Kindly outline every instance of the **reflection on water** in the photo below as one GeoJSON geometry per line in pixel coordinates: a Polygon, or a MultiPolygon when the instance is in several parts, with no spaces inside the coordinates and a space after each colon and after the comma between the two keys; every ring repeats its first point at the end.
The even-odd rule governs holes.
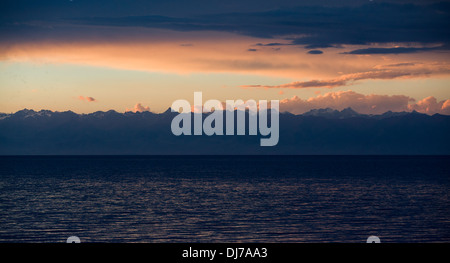
{"type": "Polygon", "coordinates": [[[365,242],[369,235],[379,236],[382,242],[450,242],[449,201],[449,157],[367,157],[345,156],[275,156],[157,157],[86,157],[0,157],[0,242],[65,242],[68,236],[76,235],[84,242],[365,242]]]}

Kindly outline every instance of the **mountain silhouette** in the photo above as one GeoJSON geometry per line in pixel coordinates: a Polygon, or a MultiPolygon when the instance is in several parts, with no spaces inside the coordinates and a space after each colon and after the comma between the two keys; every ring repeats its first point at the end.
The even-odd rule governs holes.
{"type": "Polygon", "coordinates": [[[363,116],[350,108],[346,108],[341,111],[330,109],[332,108],[328,108],[324,109],[313,109],[307,112],[302,114],[304,116],[311,116],[322,117],[340,119],[355,117],[361,116],[363,116]]]}
{"type": "MultiPolygon", "coordinates": [[[[178,113],[168,110],[159,114],[148,112],[130,112],[120,113],[112,110],[104,112],[100,111],[88,114],[77,114],[71,111],[57,112],[46,110],[37,111],[26,109],[10,114],[0,113],[0,155],[83,155],[172,154],[255,154],[308,154],[335,155],[384,154],[415,155],[450,154],[450,116],[436,114],[432,116],[415,112],[389,112],[379,115],[360,114],[349,108],[341,111],[330,109],[317,109],[298,115],[287,113],[280,113],[280,132],[278,145],[270,147],[260,147],[260,135],[254,136],[247,135],[239,136],[205,136],[174,136],[171,131],[171,121],[178,113]]],[[[248,126],[248,111],[246,118],[248,126]]],[[[203,119],[208,115],[203,113],[203,119]]]]}

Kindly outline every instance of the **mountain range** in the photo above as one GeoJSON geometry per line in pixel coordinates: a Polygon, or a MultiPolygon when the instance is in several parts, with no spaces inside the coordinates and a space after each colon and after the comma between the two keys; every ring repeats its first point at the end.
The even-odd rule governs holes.
{"type": "Polygon", "coordinates": [[[249,154],[253,155],[264,154],[345,155],[446,155],[450,154],[450,116],[437,114],[431,116],[415,112],[389,112],[379,115],[360,114],[349,108],[340,111],[327,108],[328,109],[315,109],[300,115],[295,115],[287,112],[279,114],[279,143],[274,147],[261,147],[259,142],[261,137],[248,135],[238,136],[184,136],[174,136],[171,131],[171,121],[179,113],[174,113],[169,109],[163,113],[141,112],[130,112],[120,113],[112,110],[104,112],[100,111],[88,114],[78,114],[71,111],[57,112],[46,110],[37,111],[25,109],[12,114],[0,113],[0,155],[145,155],[160,154],[164,155],[205,154],[249,154]]]}

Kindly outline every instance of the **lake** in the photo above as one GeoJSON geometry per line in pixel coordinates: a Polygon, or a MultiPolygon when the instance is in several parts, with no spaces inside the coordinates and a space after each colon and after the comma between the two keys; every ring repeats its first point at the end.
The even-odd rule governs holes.
{"type": "Polygon", "coordinates": [[[0,156],[0,242],[65,242],[69,236],[77,236],[84,242],[273,242],[365,242],[370,235],[380,236],[381,242],[450,242],[449,156],[235,156],[0,156]]]}

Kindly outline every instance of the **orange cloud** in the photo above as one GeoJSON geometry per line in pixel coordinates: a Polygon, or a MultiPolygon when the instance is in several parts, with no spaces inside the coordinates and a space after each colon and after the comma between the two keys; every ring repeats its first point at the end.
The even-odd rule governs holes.
{"type": "MultiPolygon", "coordinates": [[[[5,44],[0,43],[0,61],[87,65],[132,70],[186,74],[201,72],[206,73],[216,72],[223,73],[258,74],[266,76],[285,77],[295,79],[306,80],[279,86],[296,88],[307,87],[345,85],[352,80],[375,78],[392,78],[392,74],[408,75],[410,70],[414,70],[420,65],[408,61],[421,61],[423,67],[434,62],[444,63],[448,61],[448,54],[408,54],[387,56],[353,55],[342,55],[343,51],[358,48],[358,46],[347,46],[340,48],[329,48],[323,55],[313,56],[306,54],[303,49],[293,46],[287,45],[281,50],[275,51],[269,46],[260,46],[257,52],[246,52],[250,48],[263,39],[227,33],[211,32],[178,32],[149,29],[140,29],[132,34],[138,36],[151,36],[157,34],[158,38],[146,37],[132,38],[128,40],[123,39],[99,40],[83,40],[66,42],[34,41],[5,44]],[[361,76],[350,76],[355,72],[361,76]],[[380,65],[390,63],[390,67],[380,65]],[[400,68],[404,71],[399,73],[400,68]]],[[[271,87],[260,84],[258,87],[271,87]]],[[[411,73],[411,77],[418,76],[411,73]]]]}
{"type": "Polygon", "coordinates": [[[285,99],[280,101],[280,111],[287,111],[296,114],[300,114],[308,111],[312,109],[329,108],[340,110],[350,107],[359,113],[370,114],[381,114],[387,111],[408,111],[408,103],[412,102],[415,100],[405,95],[395,95],[391,96],[385,95],[377,95],[373,94],[369,95],[360,94],[350,90],[348,91],[343,91],[331,92],[304,100],[296,96],[290,99],[285,99]]]}
{"type": "MultiPolygon", "coordinates": [[[[270,50],[263,50],[259,52],[247,52],[248,47],[255,43],[255,38],[242,36],[226,33],[207,33],[185,34],[179,31],[172,37],[173,32],[167,32],[167,39],[139,39],[130,42],[120,41],[102,42],[98,41],[65,43],[40,42],[24,43],[18,43],[6,46],[0,46],[0,61],[69,64],[85,65],[144,71],[187,74],[198,72],[211,72],[226,73],[230,72],[253,73],[276,76],[281,75],[289,75],[293,76],[292,72],[297,72],[312,67],[299,56],[294,59],[292,53],[299,53],[298,48],[291,47],[283,52],[274,52],[270,50]],[[188,46],[179,43],[194,43],[188,46]]],[[[142,35],[152,35],[150,31],[142,31],[142,35]]]]}
{"type": "Polygon", "coordinates": [[[85,96],[87,97],[81,96],[79,96],[78,99],[84,101],[91,102],[95,102],[96,100],[96,99],[92,97],[89,97],[85,96]]]}
{"type": "Polygon", "coordinates": [[[437,99],[432,96],[431,96],[421,100],[415,104],[409,105],[408,106],[409,110],[414,110],[422,113],[433,114],[438,113],[443,114],[450,115],[450,99],[443,101],[438,102],[437,99]]]}
{"type": "Polygon", "coordinates": [[[130,109],[126,108],[125,112],[136,112],[134,113],[139,112],[150,111],[150,107],[148,106],[142,106],[142,104],[141,103],[137,103],[134,107],[134,109],[130,109]]]}
{"type": "Polygon", "coordinates": [[[401,69],[385,69],[393,65],[386,65],[385,68],[377,69],[381,66],[375,66],[373,70],[342,75],[336,78],[322,80],[298,81],[280,85],[275,85],[271,86],[267,85],[242,85],[241,88],[276,88],[280,89],[285,88],[290,89],[313,88],[331,88],[352,85],[355,81],[364,80],[386,80],[404,78],[411,78],[428,77],[432,75],[450,74],[450,65],[446,63],[432,64],[424,66],[423,64],[403,63],[395,64],[396,67],[406,66],[401,69]],[[416,65],[416,67],[410,67],[416,65]]]}
{"type": "Polygon", "coordinates": [[[329,108],[340,110],[350,107],[357,112],[365,114],[381,114],[389,111],[398,112],[415,110],[422,113],[431,114],[437,113],[450,115],[450,100],[447,100],[439,102],[433,97],[426,98],[416,103],[413,98],[403,95],[380,95],[372,94],[368,95],[360,94],[350,90],[346,91],[331,92],[306,99],[302,99],[296,96],[289,99],[280,100],[280,111],[287,111],[296,114],[301,114],[312,109],[329,108]]]}

